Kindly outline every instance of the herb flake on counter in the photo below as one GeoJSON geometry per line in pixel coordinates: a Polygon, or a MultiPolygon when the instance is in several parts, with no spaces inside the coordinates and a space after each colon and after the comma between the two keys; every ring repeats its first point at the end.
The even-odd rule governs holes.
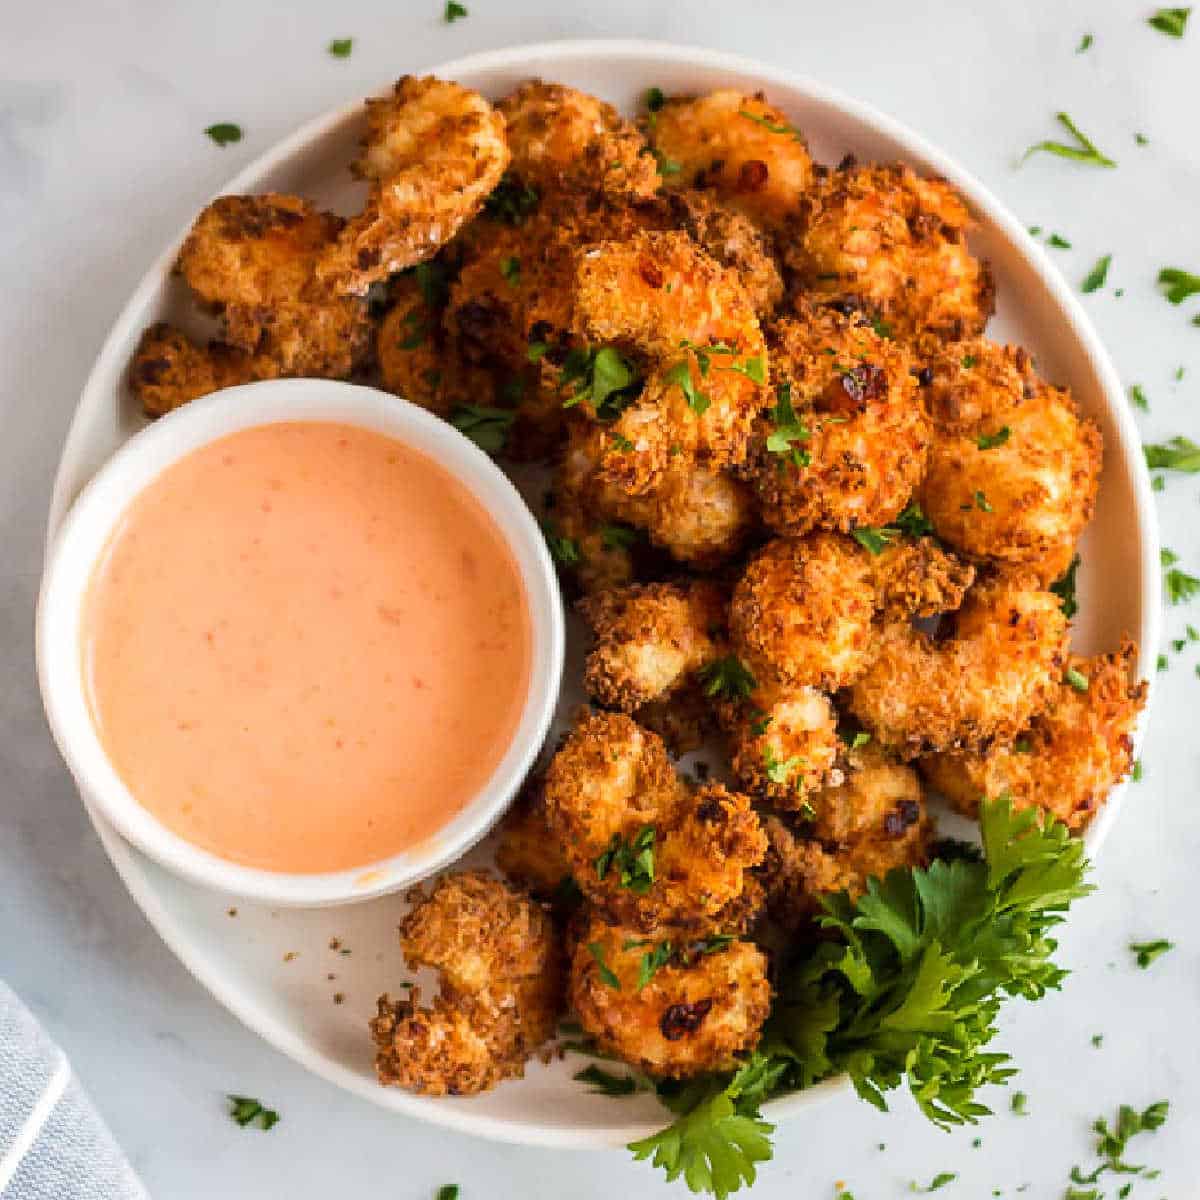
{"type": "Polygon", "coordinates": [[[957,1180],[958,1176],[956,1172],[939,1172],[927,1186],[921,1186],[914,1181],[910,1183],[910,1192],[928,1194],[939,1190],[943,1187],[957,1180]]]}
{"type": "Polygon", "coordinates": [[[1176,436],[1161,444],[1148,444],[1143,447],[1147,464],[1150,469],[1169,469],[1192,473],[1200,471],[1200,445],[1183,436],[1176,436]]]}
{"type": "Polygon", "coordinates": [[[1150,941],[1133,943],[1129,944],[1129,950],[1135,954],[1138,967],[1144,969],[1148,968],[1155,960],[1174,948],[1174,943],[1165,939],[1159,939],[1150,941]]]}
{"type": "Polygon", "coordinates": [[[267,1131],[273,1128],[280,1120],[278,1111],[264,1107],[258,1099],[230,1094],[227,1098],[231,1106],[229,1115],[239,1126],[244,1127],[256,1122],[262,1130],[267,1131]]]}
{"type": "Polygon", "coordinates": [[[1147,23],[1153,28],[1167,35],[1178,39],[1183,37],[1191,11],[1191,7],[1175,7],[1173,8],[1160,8],[1152,16],[1147,19],[1147,23]]]}
{"type": "MultiPolygon", "coordinates": [[[[1126,1162],[1124,1156],[1130,1139],[1139,1134],[1156,1130],[1166,1122],[1170,1105],[1164,1100],[1150,1105],[1140,1113],[1130,1105],[1122,1105],[1119,1110],[1115,1128],[1110,1129],[1105,1118],[1097,1118],[1091,1127],[1097,1136],[1095,1152],[1102,1162],[1087,1175],[1079,1166],[1072,1167],[1069,1178],[1074,1185],[1092,1185],[1106,1172],[1152,1179],[1158,1177],[1159,1171],[1126,1162]]],[[[1068,1200],[1103,1200],[1103,1194],[1098,1189],[1088,1192],[1079,1192],[1072,1188],[1065,1193],[1068,1200]]],[[[1128,1183],[1118,1191],[1118,1196],[1128,1196],[1128,1183]]]]}
{"type": "Polygon", "coordinates": [[[1060,112],[1055,115],[1058,121],[1072,136],[1076,141],[1077,145],[1069,145],[1059,142],[1047,140],[1034,144],[1027,149],[1020,162],[1023,163],[1032,155],[1039,152],[1045,152],[1091,165],[1112,168],[1117,166],[1116,161],[1103,154],[1079,129],[1066,112],[1060,112]]]}
{"type": "Polygon", "coordinates": [[[1108,254],[1100,258],[1081,284],[1081,290],[1087,295],[1100,289],[1106,281],[1109,268],[1111,263],[1112,255],[1108,254]]]}
{"type": "Polygon", "coordinates": [[[451,24],[460,19],[464,19],[469,15],[469,11],[466,6],[456,0],[447,0],[443,12],[444,23],[451,24]]]}
{"type": "Polygon", "coordinates": [[[347,58],[351,55],[353,46],[353,38],[346,38],[344,39],[335,39],[330,41],[327,47],[327,51],[330,56],[337,58],[347,58]]]}
{"type": "Polygon", "coordinates": [[[223,122],[211,125],[204,130],[205,134],[216,144],[221,147],[242,141],[243,132],[240,126],[233,123],[223,122]]]}
{"type": "Polygon", "coordinates": [[[1168,267],[1160,269],[1157,279],[1158,284],[1164,289],[1164,294],[1169,303],[1177,306],[1189,297],[1200,292],[1200,276],[1180,268],[1168,267]]]}
{"type": "Polygon", "coordinates": [[[1094,36],[1090,33],[1085,33],[1082,37],[1074,53],[1078,54],[1086,52],[1094,43],[1094,36]]]}
{"type": "Polygon", "coordinates": [[[440,1186],[437,1192],[435,1200],[459,1200],[460,1188],[458,1184],[449,1184],[440,1186]]]}
{"type": "Polygon", "coordinates": [[[1134,407],[1141,411],[1149,412],[1149,403],[1141,384],[1134,384],[1129,389],[1129,393],[1131,401],[1134,407]]]}
{"type": "Polygon", "coordinates": [[[1178,568],[1170,568],[1165,575],[1165,581],[1169,602],[1173,605],[1185,603],[1194,598],[1200,591],[1200,579],[1178,568]]]}
{"type": "Polygon", "coordinates": [[[1018,1091],[1013,1094],[1011,1101],[1011,1111],[1018,1116],[1029,1116],[1027,1105],[1028,1099],[1027,1094],[1022,1091],[1018,1091]]]}
{"type": "Polygon", "coordinates": [[[1055,232],[1047,240],[1047,244],[1053,248],[1062,249],[1071,249],[1072,245],[1070,241],[1055,232]]]}

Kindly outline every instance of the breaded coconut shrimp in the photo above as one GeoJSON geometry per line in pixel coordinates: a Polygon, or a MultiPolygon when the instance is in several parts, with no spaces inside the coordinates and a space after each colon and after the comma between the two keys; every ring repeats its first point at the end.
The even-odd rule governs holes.
{"type": "Polygon", "coordinates": [[[930,430],[928,419],[917,397],[911,357],[903,343],[880,337],[861,314],[845,315],[833,307],[797,300],[794,317],[778,320],[768,332],[776,406],[761,419],[747,473],[758,495],[764,522],[777,532],[796,536],[818,527],[847,532],[859,526],[884,527],[904,510],[923,474],[930,430]]]}
{"type": "MultiPolygon", "coordinates": [[[[601,470],[606,479],[634,495],[650,492],[672,467],[690,463],[711,470],[743,462],[755,418],[763,406],[767,366],[765,345],[754,309],[735,272],[720,265],[683,233],[641,233],[623,242],[601,242],[580,253],[577,271],[573,332],[589,346],[615,347],[633,354],[647,365],[643,392],[609,423],[601,470]]],[[[585,399],[580,407],[593,416],[603,416],[585,399]]]]}
{"type": "Polygon", "coordinates": [[[156,323],[143,333],[129,370],[130,387],[148,417],[161,416],[201,396],[235,385],[279,377],[281,372],[277,361],[262,355],[248,354],[243,350],[215,341],[203,346],[196,344],[183,332],[165,323],[156,323]]]}
{"type": "Polygon", "coordinates": [[[540,192],[559,189],[583,191],[598,189],[609,195],[650,198],[661,185],[654,157],[638,129],[621,117],[614,107],[592,96],[565,85],[534,80],[523,85],[499,102],[496,109],[505,117],[512,173],[526,186],[540,192]]]}
{"type": "Polygon", "coordinates": [[[367,100],[364,151],[351,169],[370,186],[364,210],[348,222],[317,268],[320,277],[340,293],[360,295],[374,282],[432,257],[482,206],[488,194],[497,186],[509,162],[504,119],[482,96],[455,83],[430,77],[404,76],[389,96],[367,100]]]}
{"type": "Polygon", "coordinates": [[[1046,384],[1036,373],[1027,351],[978,338],[949,345],[928,362],[932,380],[924,390],[936,428],[921,494],[925,510],[940,537],[975,561],[1033,570],[1045,584],[1067,571],[1078,539],[1092,515],[1098,488],[1102,454],[1102,436],[1093,421],[1082,419],[1068,391],[1046,384]]]}
{"type": "Polygon", "coordinates": [[[270,193],[258,196],[223,196],[201,211],[181,250],[176,268],[203,305],[221,317],[222,340],[250,354],[258,354],[276,360],[283,375],[339,378],[351,374],[369,347],[371,328],[364,301],[340,296],[316,279],[316,264],[337,238],[344,221],[295,196],[270,193]]]}
{"type": "Polygon", "coordinates": [[[758,821],[747,798],[715,784],[696,789],[675,773],[661,739],[621,713],[583,713],[546,771],[545,803],[548,822],[562,844],[574,876],[585,896],[612,919],[647,930],[662,924],[722,930],[745,890],[747,872],[760,860],[766,846],[758,821]]]}
{"type": "Polygon", "coordinates": [[[1075,831],[1083,829],[1099,811],[1110,790],[1132,770],[1133,730],[1146,698],[1147,684],[1134,682],[1133,665],[1136,650],[1128,641],[1120,652],[1088,658],[1071,657],[1063,681],[1056,686],[1046,707],[1012,743],[996,744],[983,752],[951,752],[924,757],[918,765],[929,783],[966,815],[976,816],[981,799],[1009,794],[1016,809],[1035,805],[1075,831]]]}
{"type": "MultiPolygon", "coordinates": [[[[682,462],[672,462],[653,488],[635,497],[602,476],[601,469],[614,438],[609,428],[584,420],[569,422],[567,446],[560,465],[556,494],[555,521],[566,528],[569,513],[579,510],[593,529],[601,530],[611,522],[623,523],[645,532],[651,544],[666,551],[676,562],[698,568],[711,568],[726,560],[742,548],[755,519],[749,489],[726,472],[696,468],[682,462]]],[[[580,555],[591,561],[585,550],[580,555]]]]}
{"type": "Polygon", "coordinates": [[[674,97],[644,118],[644,126],[658,158],[664,182],[669,187],[714,189],[725,201],[769,229],[778,228],[799,211],[801,198],[812,182],[813,166],[804,138],[782,111],[767,102],[762,94],[746,95],[734,90],[720,90],[701,97],[674,97]]]}
{"type": "Polygon", "coordinates": [[[980,334],[994,308],[994,289],[988,267],[974,258],[965,243],[972,221],[965,204],[949,184],[937,178],[922,178],[906,165],[859,165],[851,161],[819,179],[804,201],[797,237],[786,245],[785,261],[799,290],[833,298],[848,307],[859,307],[886,326],[893,336],[922,346],[980,334]]]}
{"type": "Polygon", "coordinates": [[[500,823],[496,857],[496,865],[513,884],[526,890],[539,899],[552,902],[560,898],[571,883],[571,868],[556,839],[551,833],[546,819],[544,799],[544,778],[540,773],[528,778],[517,799],[500,823]]]}
{"type": "Polygon", "coordinates": [[[441,975],[441,989],[431,1008],[421,1009],[418,987],[398,1002],[381,995],[371,1029],[377,1046],[376,1069],[380,1082],[429,1095],[468,1095],[487,1090],[503,1079],[522,1076],[526,1060],[554,1031],[562,1000],[563,970],[552,922],[541,906],[484,872],[470,871],[440,877],[428,896],[421,895],[400,926],[401,947],[410,968],[431,967],[441,975]]]}
{"type": "Polygon", "coordinates": [[[991,743],[1011,741],[1055,696],[1066,664],[1067,624],[1058,598],[1029,577],[1007,576],[974,586],[956,615],[952,634],[935,639],[900,619],[888,623],[877,640],[869,666],[851,687],[850,709],[884,746],[909,759],[925,751],[985,747],[991,743]]]}
{"type": "Polygon", "coordinates": [[[596,1040],[597,1048],[657,1077],[681,1078],[734,1067],[738,1057],[754,1049],[769,1011],[771,994],[766,957],[753,943],[721,937],[699,938],[685,931],[663,928],[648,936],[634,928],[610,925],[594,915],[574,949],[570,969],[570,1000],[586,1033],[596,1040]]]}
{"type": "Polygon", "coordinates": [[[628,712],[678,691],[727,650],[724,635],[726,596],[724,590],[713,582],[698,580],[683,584],[657,583],[604,591],[584,599],[578,608],[595,633],[596,644],[588,658],[583,680],[590,696],[605,706],[628,712]]]}

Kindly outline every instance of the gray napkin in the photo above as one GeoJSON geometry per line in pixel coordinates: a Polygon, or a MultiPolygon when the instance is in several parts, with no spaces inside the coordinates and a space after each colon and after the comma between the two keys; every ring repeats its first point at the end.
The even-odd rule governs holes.
{"type": "Polygon", "coordinates": [[[56,1046],[10,988],[0,981],[0,1199],[5,1200],[150,1200],[146,1192],[78,1082],[63,1052],[56,1046]]]}

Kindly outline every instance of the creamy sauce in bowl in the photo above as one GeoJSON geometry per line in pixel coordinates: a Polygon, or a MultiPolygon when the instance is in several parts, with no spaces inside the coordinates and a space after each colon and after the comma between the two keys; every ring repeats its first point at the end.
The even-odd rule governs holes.
{"type": "Polygon", "coordinates": [[[378,863],[432,836],[481,792],[516,734],[529,688],[534,630],[519,567],[498,526],[462,483],[430,458],[392,438],[351,425],[304,420],[251,427],[212,442],[171,465],[131,502],[92,574],[82,612],[83,669],[92,716],[105,751],[135,799],[164,825],[195,845],[237,864],[290,873],[328,873],[378,863]]]}

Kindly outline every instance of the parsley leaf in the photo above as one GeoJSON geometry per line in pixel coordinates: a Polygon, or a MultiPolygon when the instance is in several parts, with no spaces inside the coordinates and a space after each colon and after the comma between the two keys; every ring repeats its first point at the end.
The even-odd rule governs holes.
{"type": "Polygon", "coordinates": [[[977,438],[977,446],[979,450],[984,451],[1004,445],[1009,440],[1011,433],[1010,427],[1005,425],[995,433],[982,435],[977,438]]]}
{"type": "Polygon", "coordinates": [[[507,256],[500,259],[499,264],[499,269],[502,276],[511,287],[518,287],[521,281],[520,266],[520,260],[515,256],[507,256]]]}
{"type": "Polygon", "coordinates": [[[461,3],[456,0],[447,0],[444,10],[443,16],[445,23],[449,24],[468,16],[468,9],[461,3]]]}
{"type": "Polygon", "coordinates": [[[262,1130],[269,1131],[280,1119],[278,1112],[264,1107],[257,1099],[229,1094],[227,1098],[231,1105],[229,1116],[239,1125],[244,1127],[256,1121],[262,1130]]]}
{"type": "Polygon", "coordinates": [[[1027,1102],[1028,1100],[1027,1094],[1022,1091],[1018,1091],[1013,1094],[1011,1101],[1011,1111],[1018,1116],[1028,1116],[1027,1102]]]}
{"type": "Polygon", "coordinates": [[[773,134],[783,134],[790,135],[794,141],[803,142],[803,136],[800,131],[790,124],[775,122],[763,115],[753,113],[743,109],[739,109],[738,115],[763,127],[773,134]]]}
{"type": "Polygon", "coordinates": [[[1183,436],[1177,436],[1162,444],[1148,444],[1144,446],[1144,453],[1148,467],[1152,469],[1172,469],[1192,473],[1200,471],[1200,445],[1183,436]]]}
{"type": "Polygon", "coordinates": [[[778,385],[776,391],[776,405],[769,413],[775,428],[767,437],[766,448],[771,453],[789,457],[798,468],[808,466],[811,461],[809,453],[793,444],[810,440],[810,432],[794,411],[791,400],[791,383],[783,382],[778,385]]]}
{"type": "Polygon", "coordinates": [[[682,170],[682,164],[679,162],[668,157],[661,151],[656,148],[651,151],[657,164],[660,175],[665,177],[679,174],[682,170]]]}
{"type": "Polygon", "coordinates": [[[1085,293],[1093,293],[1105,284],[1112,257],[1110,253],[1100,258],[1081,284],[1081,290],[1085,293]]]}
{"type": "Polygon", "coordinates": [[[709,397],[697,387],[692,378],[690,362],[685,358],[674,365],[663,375],[666,383],[679,385],[690,407],[698,417],[706,411],[710,403],[709,397]]]}
{"type": "Polygon", "coordinates": [[[1172,305],[1177,305],[1192,295],[1200,292],[1200,276],[1179,268],[1161,268],[1156,282],[1165,289],[1165,297],[1172,305]]]}
{"type": "Polygon", "coordinates": [[[436,1200],[459,1200],[460,1188],[458,1184],[449,1184],[440,1186],[436,1194],[436,1200]]]}
{"type": "Polygon", "coordinates": [[[1069,620],[1075,616],[1078,611],[1078,605],[1076,597],[1076,577],[1081,560],[1079,555],[1075,553],[1065,574],[1059,579],[1050,585],[1049,590],[1060,598],[1060,603],[1064,616],[1069,620]]]}
{"type": "Polygon", "coordinates": [[[543,532],[552,557],[559,565],[570,567],[578,565],[582,558],[578,541],[572,537],[561,535],[553,522],[546,521],[542,523],[543,532]]]}
{"type": "Polygon", "coordinates": [[[704,694],[711,698],[722,697],[732,700],[748,698],[757,686],[756,678],[735,654],[714,661],[700,670],[699,676],[704,685],[704,694]]]}
{"type": "Polygon", "coordinates": [[[806,760],[800,756],[795,756],[785,759],[778,759],[772,746],[768,743],[763,749],[763,762],[768,781],[783,786],[787,785],[796,771],[804,766],[806,760]]]}
{"type": "Polygon", "coordinates": [[[620,982],[618,978],[605,961],[603,944],[599,942],[587,943],[587,949],[598,965],[598,971],[602,982],[607,986],[615,990],[620,990],[620,982]]]}
{"type": "Polygon", "coordinates": [[[652,85],[647,91],[645,95],[645,105],[648,112],[653,114],[658,112],[665,106],[665,96],[661,88],[652,85]]]}
{"type": "Polygon", "coordinates": [[[510,172],[506,172],[494,190],[489,194],[484,203],[484,212],[488,217],[516,226],[522,224],[526,217],[537,208],[539,200],[539,194],[536,189],[522,183],[510,172]]]}
{"type": "Polygon", "coordinates": [[[346,38],[344,39],[333,39],[328,45],[327,50],[330,55],[337,58],[345,58],[349,57],[352,51],[353,43],[353,38],[346,38]]]}
{"type": "Polygon", "coordinates": [[[667,940],[660,943],[644,954],[641,959],[636,990],[641,991],[651,980],[658,971],[669,962],[675,952],[671,942],[667,940]]]}
{"type": "Polygon", "coordinates": [[[639,537],[638,531],[630,526],[615,524],[606,524],[601,527],[601,535],[604,548],[610,550],[628,549],[635,545],[639,537]]]}
{"type": "Polygon", "coordinates": [[[242,140],[243,134],[241,127],[233,123],[224,122],[209,126],[204,131],[211,140],[221,147],[242,140]]]}
{"type": "Polygon", "coordinates": [[[516,415],[512,410],[478,405],[463,405],[453,409],[449,422],[462,432],[484,451],[490,454],[495,454],[502,450],[516,415]]]}
{"type": "Polygon", "coordinates": [[[1165,581],[1169,600],[1172,605],[1176,605],[1190,601],[1200,592],[1200,579],[1181,570],[1173,567],[1166,572],[1165,581]]]}
{"type": "Polygon", "coordinates": [[[1130,943],[1129,948],[1136,956],[1137,965],[1144,969],[1148,967],[1159,957],[1174,948],[1174,943],[1164,939],[1159,939],[1150,941],[1137,943],[1130,943]]]}
{"type": "Polygon", "coordinates": [[[589,1092],[614,1097],[630,1095],[637,1090],[637,1081],[633,1076],[612,1074],[593,1064],[573,1075],[574,1080],[589,1084],[589,1092]]]}
{"type": "Polygon", "coordinates": [[[568,353],[560,371],[560,381],[565,384],[575,383],[574,393],[564,402],[564,407],[571,407],[586,399],[594,406],[598,420],[613,420],[626,405],[641,382],[631,363],[612,347],[602,347],[597,349],[574,348],[568,353]]]}
{"type": "Polygon", "coordinates": [[[977,489],[974,493],[974,498],[975,506],[981,511],[985,513],[990,513],[994,511],[993,507],[982,490],[977,489]]]}
{"type": "Polygon", "coordinates": [[[894,535],[888,527],[878,527],[860,526],[852,530],[853,537],[874,556],[880,555],[891,541],[894,535]]]}
{"type": "Polygon", "coordinates": [[[655,825],[647,824],[642,827],[632,839],[623,838],[619,833],[613,835],[608,846],[595,860],[594,864],[598,880],[603,880],[611,869],[617,872],[619,886],[639,894],[647,893],[655,881],[655,867],[654,850],[656,831],[655,825]]]}
{"type": "Polygon", "coordinates": [[[1149,411],[1149,405],[1148,400],[1143,389],[1138,383],[1129,387],[1129,395],[1134,407],[1142,411],[1149,411]]]}
{"type": "MultiPolygon", "coordinates": [[[[1093,1185],[1105,1171],[1154,1179],[1159,1172],[1125,1162],[1124,1155],[1130,1138],[1144,1132],[1151,1132],[1161,1127],[1167,1119],[1169,1108],[1168,1101],[1158,1101],[1141,1112],[1126,1104],[1120,1107],[1115,1128],[1110,1129],[1104,1117],[1097,1118],[1091,1127],[1097,1135],[1096,1153],[1103,1161],[1087,1175],[1077,1165],[1071,1169],[1070,1179],[1073,1184],[1093,1185]]],[[[1069,1189],[1066,1196],[1084,1200],[1102,1200],[1101,1194],[1097,1189],[1086,1193],[1069,1189]]],[[[1129,1184],[1118,1190],[1118,1196],[1128,1196],[1129,1184]]]]}
{"type": "Polygon", "coordinates": [[[1076,691],[1082,693],[1088,692],[1089,687],[1089,678],[1075,668],[1068,668],[1064,674],[1064,681],[1076,691]]]}
{"type": "Polygon", "coordinates": [[[1148,18],[1148,25],[1169,36],[1176,38],[1183,38],[1191,11],[1191,7],[1178,7],[1174,8],[1161,8],[1148,18]]]}
{"type": "Polygon", "coordinates": [[[1022,163],[1037,152],[1046,152],[1092,165],[1111,168],[1116,167],[1117,163],[1102,153],[1078,128],[1066,112],[1060,112],[1055,115],[1058,121],[1075,138],[1076,146],[1048,140],[1037,143],[1028,148],[1021,160],[1022,163]]]}
{"type": "Polygon", "coordinates": [[[934,533],[934,526],[925,515],[920,505],[913,500],[904,509],[897,518],[894,524],[901,532],[914,539],[934,533]]]}
{"type": "Polygon", "coordinates": [[[959,1177],[955,1172],[941,1172],[935,1176],[927,1186],[922,1187],[914,1182],[910,1185],[910,1190],[919,1193],[931,1193],[954,1181],[959,1177]]]}
{"type": "Polygon", "coordinates": [[[1047,242],[1050,247],[1061,249],[1072,249],[1072,244],[1067,239],[1056,233],[1049,235],[1047,242]]]}

